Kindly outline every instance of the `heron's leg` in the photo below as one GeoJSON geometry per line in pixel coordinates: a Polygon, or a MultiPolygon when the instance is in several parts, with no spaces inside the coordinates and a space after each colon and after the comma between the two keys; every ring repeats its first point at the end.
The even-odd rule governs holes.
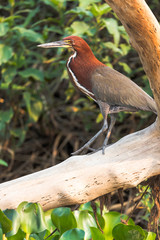
{"type": "Polygon", "coordinates": [[[94,136],[94,137],[91,138],[86,144],[76,151],[72,153],[72,155],[76,155],[77,154],[83,150],[85,149],[89,149],[89,147],[96,139],[103,131],[102,129],[104,128],[102,127],[103,128],[99,130],[94,136]]]}
{"type": "Polygon", "coordinates": [[[72,155],[76,155],[77,154],[83,150],[85,149],[89,149],[90,145],[94,142],[101,133],[105,132],[108,128],[107,118],[109,111],[109,105],[103,102],[98,102],[100,109],[104,119],[104,122],[102,128],[94,135],[96,136],[94,136],[82,147],[76,151],[72,153],[72,155]]]}
{"type": "Polygon", "coordinates": [[[111,113],[110,117],[111,119],[110,124],[108,129],[107,134],[104,141],[102,148],[102,153],[104,154],[105,153],[105,149],[106,147],[111,134],[112,129],[116,121],[116,118],[113,113],[112,115],[111,113]]]}

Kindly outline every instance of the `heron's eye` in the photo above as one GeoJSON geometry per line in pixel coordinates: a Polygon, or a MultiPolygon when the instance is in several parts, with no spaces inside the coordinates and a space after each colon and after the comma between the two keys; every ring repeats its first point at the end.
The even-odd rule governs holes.
{"type": "Polygon", "coordinates": [[[72,45],[72,40],[65,40],[66,43],[70,45],[72,45]]]}

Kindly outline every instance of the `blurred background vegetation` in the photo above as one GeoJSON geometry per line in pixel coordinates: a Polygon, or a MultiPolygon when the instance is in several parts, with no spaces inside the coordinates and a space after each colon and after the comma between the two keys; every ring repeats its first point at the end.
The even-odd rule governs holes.
{"type": "MultiPolygon", "coordinates": [[[[102,122],[102,117],[97,106],[92,100],[77,92],[68,80],[66,65],[67,59],[71,53],[64,49],[40,49],[36,46],[41,43],[60,40],[69,35],[76,35],[82,37],[87,41],[97,58],[107,65],[114,68],[129,77],[145,90],[148,94],[152,95],[149,84],[137,54],[130,44],[129,39],[122,25],[113,11],[104,1],[96,0],[75,0],[71,1],[65,0],[0,0],[0,65],[1,69],[0,88],[0,167],[1,171],[0,180],[1,182],[19,177],[48,167],[58,163],[66,159],[74,151],[85,143],[89,139],[100,129],[102,122]]],[[[154,114],[147,112],[132,113],[120,113],[117,117],[117,121],[110,142],[114,142],[128,134],[144,128],[152,123],[155,119],[154,114]]],[[[159,21],[160,4],[158,0],[147,1],[147,2],[159,21]]],[[[101,136],[96,143],[95,141],[94,147],[99,147],[103,140],[101,136]]]]}

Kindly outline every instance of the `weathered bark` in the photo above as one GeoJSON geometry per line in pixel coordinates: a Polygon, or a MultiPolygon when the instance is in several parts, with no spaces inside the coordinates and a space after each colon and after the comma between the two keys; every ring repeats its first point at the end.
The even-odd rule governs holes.
{"type": "Polygon", "coordinates": [[[38,202],[41,204],[44,210],[60,206],[64,206],[78,203],[78,204],[86,202],[96,198],[102,195],[113,191],[120,188],[128,188],[137,186],[137,184],[143,181],[147,178],[156,175],[160,172],[160,150],[159,146],[160,142],[160,137],[155,128],[155,124],[146,129],[136,133],[128,135],[116,143],[110,146],[106,150],[106,154],[103,156],[101,151],[90,155],[84,155],[71,157],[62,163],[47,169],[15,180],[4,183],[0,185],[0,209],[11,208],[16,208],[21,201],[38,202]]]}
{"type": "Polygon", "coordinates": [[[157,105],[158,113],[158,119],[152,126],[139,132],[129,135],[107,148],[104,156],[100,151],[91,155],[85,155],[72,157],[60,164],[56,166],[0,185],[0,208],[16,208],[18,204],[22,201],[40,202],[44,209],[73,204],[86,202],[119,188],[123,188],[134,187],[139,183],[152,176],[160,174],[160,126],[159,122],[160,112],[160,36],[160,28],[157,21],[146,4],[144,0],[106,0],[117,14],[128,32],[132,44],[139,54],[143,65],[150,82],[157,105]]]}
{"type": "MultiPolygon", "coordinates": [[[[159,24],[157,20],[153,14],[144,0],[122,0],[124,1],[118,0],[105,0],[112,8],[119,18],[126,30],[130,38],[130,42],[135,49],[138,53],[140,58],[143,65],[144,70],[149,80],[152,91],[157,105],[158,115],[160,120],[160,43],[160,28],[159,24]]],[[[157,126],[160,131],[160,122],[157,126]]]]}

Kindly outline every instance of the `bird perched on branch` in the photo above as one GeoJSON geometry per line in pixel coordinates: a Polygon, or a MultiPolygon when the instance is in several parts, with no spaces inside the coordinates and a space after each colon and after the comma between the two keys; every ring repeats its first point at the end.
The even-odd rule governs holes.
{"type": "Polygon", "coordinates": [[[100,131],[85,144],[85,145],[72,154],[76,154],[82,151],[83,149],[88,148],[88,149],[95,139],[102,133],[106,132],[106,136],[102,148],[102,152],[104,155],[105,148],[108,142],[113,127],[115,123],[116,119],[114,114],[123,111],[134,112],[140,110],[149,111],[157,113],[155,101],[137,85],[127,77],[115,70],[108,67],[98,60],[94,55],[88,44],[81,38],[77,36],[69,36],[60,41],[54,42],[38,45],[38,47],[47,48],[62,47],[71,49],[74,53],[70,56],[67,62],[67,66],[69,77],[75,87],[94,100],[99,106],[104,119],[103,125],[100,131]],[[107,118],[109,113],[111,118],[109,126],[107,120],[107,118]]]}

